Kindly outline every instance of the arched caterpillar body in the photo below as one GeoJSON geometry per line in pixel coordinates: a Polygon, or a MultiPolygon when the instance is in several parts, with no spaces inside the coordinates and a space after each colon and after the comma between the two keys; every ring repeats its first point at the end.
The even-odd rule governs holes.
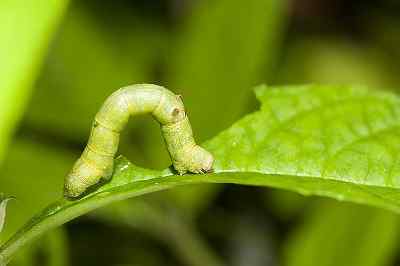
{"type": "Polygon", "coordinates": [[[179,174],[183,174],[187,172],[198,173],[208,172],[212,169],[213,157],[210,153],[195,143],[191,127],[180,96],[160,86],[149,84],[138,84],[121,88],[112,94],[105,102],[95,117],[88,142],[81,156],[76,162],[65,180],[64,195],[69,198],[78,197],[88,188],[103,179],[108,180],[112,175],[114,158],[118,148],[120,133],[128,122],[129,117],[138,114],[150,113],[161,125],[162,133],[174,167],[179,174]]]}

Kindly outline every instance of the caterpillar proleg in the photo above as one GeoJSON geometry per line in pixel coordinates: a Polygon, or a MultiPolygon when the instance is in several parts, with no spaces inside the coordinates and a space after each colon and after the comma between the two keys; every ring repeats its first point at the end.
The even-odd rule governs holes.
{"type": "Polygon", "coordinates": [[[72,169],[65,179],[64,195],[69,198],[79,197],[88,188],[103,179],[108,180],[112,177],[114,158],[118,148],[120,133],[127,123],[130,116],[147,113],[151,114],[160,123],[163,136],[174,167],[179,174],[192,173],[203,173],[208,172],[212,169],[213,155],[195,143],[191,127],[180,96],[174,94],[163,87],[151,84],[137,84],[121,88],[109,96],[95,117],[88,142],[81,156],[75,163],[72,169]]]}

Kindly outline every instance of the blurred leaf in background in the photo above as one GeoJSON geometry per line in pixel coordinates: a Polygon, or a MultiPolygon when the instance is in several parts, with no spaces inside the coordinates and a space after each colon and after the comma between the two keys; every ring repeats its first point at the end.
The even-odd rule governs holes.
{"type": "MultiPolygon", "coordinates": [[[[287,1],[267,0],[251,0],[246,2],[246,8],[243,8],[243,2],[238,0],[219,0],[217,1],[200,1],[193,4],[192,9],[185,21],[179,27],[180,31],[170,52],[167,57],[167,77],[168,85],[182,95],[197,139],[201,141],[211,137],[221,130],[227,127],[242,115],[247,110],[252,94],[250,89],[253,85],[265,80],[267,74],[271,72],[272,66],[276,63],[280,42],[286,27],[287,1]]],[[[205,208],[218,190],[217,186],[203,185],[195,188],[186,186],[182,188],[175,189],[170,193],[180,208],[195,210],[197,212],[205,208]]],[[[159,154],[159,147],[149,145],[148,150],[154,154],[159,154]]]]}
{"type": "Polygon", "coordinates": [[[250,88],[254,85],[262,82],[275,63],[279,50],[279,44],[286,25],[287,1],[271,0],[251,0],[246,2],[246,8],[243,8],[243,2],[236,0],[220,0],[216,1],[199,1],[182,27],[182,33],[168,58],[168,85],[184,95],[184,99],[191,118],[194,130],[201,140],[208,139],[216,133],[232,124],[237,118],[245,112],[252,93],[250,88]]]}
{"type": "Polygon", "coordinates": [[[31,90],[40,66],[51,36],[61,17],[67,5],[68,0],[29,0],[25,1],[3,0],[0,4],[0,109],[0,162],[3,158],[4,153],[9,140],[13,133],[16,125],[22,115],[26,103],[29,98],[31,90]]]}
{"type": "Polygon", "coordinates": [[[86,1],[77,1],[72,4],[52,46],[45,67],[37,84],[37,89],[33,96],[27,117],[27,123],[31,128],[52,133],[72,141],[83,142],[87,139],[93,117],[107,96],[120,87],[135,83],[142,83],[151,79],[150,74],[162,43],[159,38],[161,34],[160,27],[156,22],[141,17],[135,9],[124,10],[117,4],[115,8],[110,4],[101,5],[97,9],[86,1]],[[114,17],[113,13],[120,13],[118,17],[114,17]]]}
{"type": "Polygon", "coordinates": [[[15,140],[10,148],[1,170],[0,186],[6,195],[14,195],[16,199],[13,204],[13,208],[9,208],[7,220],[8,225],[0,235],[1,242],[8,238],[17,229],[23,225],[25,221],[38,211],[54,200],[62,196],[63,181],[63,177],[69,170],[74,160],[74,156],[71,152],[61,151],[59,149],[43,145],[26,138],[20,138],[15,140]]]}
{"type": "Polygon", "coordinates": [[[281,66],[278,83],[310,83],[315,82],[323,84],[329,83],[340,84],[365,84],[375,88],[390,88],[396,86],[397,77],[391,70],[391,66],[389,62],[389,57],[382,51],[366,44],[359,43],[343,38],[327,38],[323,39],[313,38],[293,41],[290,45],[281,66]]]}
{"type": "Polygon", "coordinates": [[[391,265],[396,255],[397,246],[399,243],[398,239],[400,231],[398,215],[382,210],[378,210],[370,207],[362,206],[346,203],[340,203],[324,200],[318,200],[313,207],[306,213],[303,223],[290,235],[284,250],[284,266],[309,266],[313,265],[324,266],[332,266],[336,265],[347,266],[378,266],[391,265]]]}
{"type": "Polygon", "coordinates": [[[143,231],[163,243],[176,254],[177,258],[185,265],[192,266],[200,266],[204,265],[213,266],[220,266],[224,265],[220,258],[210,248],[206,242],[196,229],[194,225],[178,212],[172,210],[166,206],[158,206],[154,204],[149,204],[142,200],[138,199],[132,199],[115,203],[110,206],[94,211],[90,216],[113,225],[124,226],[134,230],[143,231]]]}
{"type": "MultiPolygon", "coordinates": [[[[26,222],[30,217],[55,199],[62,197],[63,177],[68,170],[73,162],[73,154],[35,142],[27,138],[18,138],[11,146],[1,169],[0,187],[4,190],[7,195],[14,195],[16,199],[12,208],[8,208],[7,221],[7,225],[4,230],[0,235],[0,242],[4,242],[12,234],[26,222]]],[[[28,246],[12,265],[25,265],[29,266],[36,265],[35,258],[40,250],[51,256],[46,256],[46,260],[53,261],[58,261],[63,264],[43,264],[46,265],[66,265],[66,238],[65,233],[61,228],[49,233],[43,239],[36,243],[28,246]]]]}
{"type": "Polygon", "coordinates": [[[41,265],[45,264],[51,266],[65,266],[72,265],[68,262],[70,262],[69,245],[67,233],[65,228],[61,227],[53,230],[44,236],[39,243],[44,259],[45,263],[42,260],[41,265]]]}
{"type": "MultiPolygon", "coordinates": [[[[0,2],[0,118],[0,160],[4,169],[10,160],[8,152],[6,162],[3,161],[3,156],[15,128],[25,109],[25,105],[30,97],[32,88],[47,50],[49,42],[55,29],[58,25],[66,8],[68,1],[64,0],[36,1],[17,1],[5,0],[0,2]]],[[[16,193],[19,188],[23,186],[27,179],[32,177],[29,171],[19,177],[13,169],[22,169],[21,164],[27,163],[21,157],[17,156],[9,173],[1,171],[0,186],[8,194],[16,196],[17,200],[13,208],[9,209],[7,216],[7,225],[5,229],[0,235],[0,240],[4,240],[32,214],[36,209],[30,209],[29,203],[35,202],[35,197],[29,197],[35,193],[40,194],[40,187],[35,191],[28,189],[23,193],[16,193]],[[29,200],[21,205],[22,194],[28,196],[29,200]]],[[[26,256],[21,254],[13,265],[33,265],[31,259],[34,254],[28,251],[34,249],[34,244],[24,252],[26,256]]],[[[59,259],[54,257],[52,265],[63,265],[68,261],[64,258],[59,259]]],[[[57,256],[55,252],[50,252],[53,256],[57,256]]],[[[46,203],[55,197],[50,197],[46,203]]],[[[28,157],[27,162],[32,158],[28,157]]]]}

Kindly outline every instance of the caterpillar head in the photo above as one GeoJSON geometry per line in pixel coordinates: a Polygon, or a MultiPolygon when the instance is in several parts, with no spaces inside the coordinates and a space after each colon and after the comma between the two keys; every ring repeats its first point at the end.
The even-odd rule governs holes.
{"type": "Polygon", "coordinates": [[[162,99],[160,105],[153,111],[153,115],[155,115],[156,116],[158,121],[162,124],[170,124],[175,123],[184,119],[186,116],[185,108],[184,107],[181,96],[172,94],[170,93],[166,93],[166,94],[162,96],[162,99]]]}

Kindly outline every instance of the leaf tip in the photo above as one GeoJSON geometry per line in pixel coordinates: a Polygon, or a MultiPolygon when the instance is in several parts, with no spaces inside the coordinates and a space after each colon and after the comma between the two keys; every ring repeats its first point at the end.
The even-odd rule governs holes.
{"type": "Polygon", "coordinates": [[[0,195],[0,232],[1,232],[4,226],[5,219],[6,215],[6,208],[8,201],[9,201],[16,198],[11,196],[7,197],[0,195]]]}

